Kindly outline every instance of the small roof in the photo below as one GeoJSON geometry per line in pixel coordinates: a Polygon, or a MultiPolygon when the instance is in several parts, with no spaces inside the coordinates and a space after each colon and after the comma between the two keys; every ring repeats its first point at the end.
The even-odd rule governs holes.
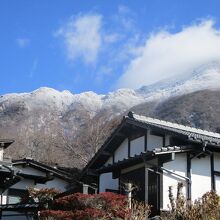
{"type": "Polygon", "coordinates": [[[25,159],[13,160],[12,162],[13,166],[20,165],[27,165],[36,169],[40,170],[44,172],[49,172],[53,174],[53,175],[65,180],[69,182],[72,179],[70,174],[64,171],[57,168],[52,167],[40,162],[36,161],[31,158],[23,158],[25,159]]]}
{"type": "Polygon", "coordinates": [[[147,160],[150,160],[156,157],[157,156],[174,153],[180,153],[185,152],[192,151],[192,147],[190,146],[166,146],[168,147],[155,148],[154,150],[145,152],[141,152],[140,154],[135,154],[135,155],[128,158],[124,158],[123,160],[120,160],[112,164],[107,164],[103,166],[96,171],[99,173],[110,172],[110,171],[122,169],[135,164],[140,163],[147,160]]]}
{"type": "Polygon", "coordinates": [[[0,139],[0,147],[6,148],[11,145],[14,141],[15,140],[7,139],[0,139]]]}

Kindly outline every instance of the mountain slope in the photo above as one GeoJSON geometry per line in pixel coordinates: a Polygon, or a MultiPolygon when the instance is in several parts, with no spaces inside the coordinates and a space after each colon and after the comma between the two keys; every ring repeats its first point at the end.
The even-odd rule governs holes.
{"type": "Polygon", "coordinates": [[[157,103],[143,103],[132,108],[131,110],[138,114],[140,114],[165,120],[195,127],[216,132],[220,132],[220,90],[202,90],[204,91],[199,91],[187,94],[181,96],[173,97],[163,102],[157,103]]]}
{"type": "MultiPolygon", "coordinates": [[[[77,138],[81,136],[80,132],[85,132],[95,125],[99,129],[101,124],[105,128],[104,124],[112,123],[115,117],[121,116],[131,109],[137,113],[202,128],[215,131],[219,131],[220,95],[220,63],[212,62],[190,71],[184,75],[164,80],[149,86],[145,86],[137,90],[127,89],[122,89],[103,95],[99,95],[93,92],[86,92],[79,94],[73,94],[68,91],[59,91],[49,88],[43,87],[29,93],[12,94],[0,95],[0,138],[15,138],[14,148],[10,148],[10,154],[14,157],[19,157],[30,156],[40,160],[56,161],[59,155],[63,162],[72,164],[67,153],[60,147],[66,144],[75,142],[77,138]],[[49,154],[48,158],[45,159],[45,154],[49,154]]],[[[76,149],[85,153],[86,149],[76,149]]],[[[76,165],[81,160],[76,157],[76,165]]],[[[71,147],[74,152],[76,145],[71,147]]],[[[107,128],[106,132],[110,132],[107,128]]],[[[102,143],[99,139],[98,143],[102,143]]]]}

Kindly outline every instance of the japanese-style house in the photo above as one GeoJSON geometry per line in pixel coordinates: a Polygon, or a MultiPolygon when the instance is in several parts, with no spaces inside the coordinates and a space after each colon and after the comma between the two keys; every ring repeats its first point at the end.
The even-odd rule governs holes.
{"type": "Polygon", "coordinates": [[[12,161],[4,156],[4,150],[14,142],[11,140],[0,140],[0,219],[6,220],[8,219],[12,220],[13,219],[19,220],[26,219],[32,219],[34,213],[36,213],[38,209],[38,204],[22,204],[21,199],[27,195],[28,186],[39,189],[44,188],[54,188],[62,192],[66,191],[72,178],[68,173],[56,167],[52,167],[47,165],[43,163],[38,162],[30,158],[21,159],[12,161]]]}
{"type": "Polygon", "coordinates": [[[220,134],[178,124],[151,118],[142,116],[129,112],[115,130],[88,164],[83,171],[83,175],[92,175],[98,177],[99,192],[111,191],[116,192],[123,192],[123,183],[130,182],[136,185],[137,189],[133,194],[134,197],[147,203],[153,206],[153,212],[158,213],[163,210],[168,208],[169,200],[169,187],[173,187],[174,196],[179,182],[183,183],[183,192],[186,198],[190,200],[194,200],[200,197],[206,192],[211,190],[215,190],[220,194],[220,134]]]}

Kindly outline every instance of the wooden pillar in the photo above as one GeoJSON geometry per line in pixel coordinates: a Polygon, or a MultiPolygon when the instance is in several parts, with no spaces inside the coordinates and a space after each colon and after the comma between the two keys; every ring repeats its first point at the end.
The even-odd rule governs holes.
{"type": "Polygon", "coordinates": [[[187,199],[190,200],[191,200],[191,162],[190,153],[187,153],[187,176],[189,180],[187,182],[187,199]]]}
{"type": "Polygon", "coordinates": [[[149,172],[145,164],[145,203],[148,203],[148,172],[149,172]]]}
{"type": "Polygon", "coordinates": [[[214,157],[213,152],[210,156],[210,160],[211,172],[211,190],[216,190],[215,182],[214,169],[214,157]]]}

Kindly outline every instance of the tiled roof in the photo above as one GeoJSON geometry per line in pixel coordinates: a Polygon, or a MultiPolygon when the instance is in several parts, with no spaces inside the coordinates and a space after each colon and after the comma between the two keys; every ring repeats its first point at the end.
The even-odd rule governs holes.
{"type": "Polygon", "coordinates": [[[153,151],[154,154],[159,154],[173,152],[183,152],[187,151],[192,150],[192,147],[188,146],[166,146],[168,147],[155,148],[153,151]]]}
{"type": "Polygon", "coordinates": [[[143,159],[152,159],[154,156],[164,154],[168,154],[173,152],[176,153],[187,152],[192,150],[192,147],[188,146],[166,146],[168,147],[155,148],[154,150],[145,152],[141,152],[140,154],[135,154],[135,155],[128,158],[124,158],[123,160],[120,160],[112,164],[107,164],[98,169],[99,172],[108,171],[115,168],[117,169],[120,167],[126,167],[127,163],[128,164],[130,165],[133,161],[135,163],[139,162],[143,162],[143,159]]]}
{"type": "Polygon", "coordinates": [[[148,125],[160,128],[168,131],[187,136],[189,139],[196,140],[205,141],[214,144],[220,144],[220,134],[200,129],[195,128],[193,127],[181,125],[176,123],[172,123],[170,122],[157,119],[143,116],[138,115],[131,112],[129,112],[128,116],[125,116],[126,118],[131,119],[138,122],[148,125]]]}
{"type": "Polygon", "coordinates": [[[56,176],[66,180],[69,181],[72,179],[70,174],[64,171],[57,168],[52,167],[47,165],[43,163],[38,162],[34,160],[31,158],[23,158],[25,159],[15,160],[13,162],[13,166],[16,167],[16,165],[22,165],[27,164],[37,169],[42,170],[46,172],[50,172],[54,174],[56,176]]]}
{"type": "MultiPolygon", "coordinates": [[[[83,170],[82,175],[83,176],[89,168],[93,169],[97,169],[101,166],[106,162],[108,158],[105,161],[105,157],[102,154],[103,151],[111,151],[112,147],[117,145],[117,143],[112,144],[111,141],[121,138],[116,134],[124,127],[128,124],[134,125],[138,127],[155,130],[158,129],[174,135],[182,136],[187,139],[191,142],[197,142],[207,144],[213,146],[220,147],[220,134],[192,127],[181,125],[179,124],[153,118],[143,116],[132,113],[134,112],[129,112],[128,115],[123,117],[121,123],[109,137],[83,170]]],[[[173,147],[161,148],[155,148],[151,153],[155,154],[153,155],[169,152],[181,152],[190,150],[189,146],[185,149],[181,147],[177,146],[171,146],[173,147]]],[[[138,159],[144,155],[135,155],[134,157],[126,159],[123,161],[117,161],[118,164],[132,161],[138,159]]],[[[142,153],[147,154],[147,151],[142,153]]]]}

